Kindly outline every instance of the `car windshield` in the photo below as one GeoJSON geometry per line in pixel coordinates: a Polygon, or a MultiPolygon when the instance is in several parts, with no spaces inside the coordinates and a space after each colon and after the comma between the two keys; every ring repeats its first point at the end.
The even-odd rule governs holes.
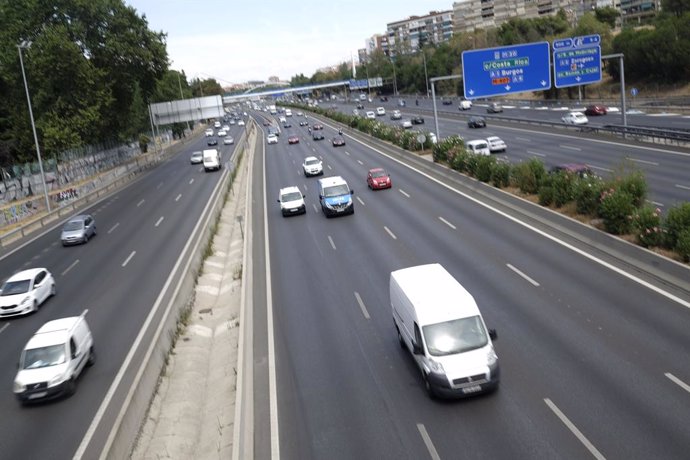
{"type": "Polygon", "coordinates": [[[2,288],[1,296],[7,296],[25,293],[28,292],[31,283],[30,280],[20,280],[18,281],[10,281],[6,282],[2,288]]]}
{"type": "Polygon", "coordinates": [[[381,170],[377,171],[373,171],[371,172],[371,176],[374,178],[386,177],[387,175],[384,170],[381,170]]]}
{"type": "Polygon", "coordinates": [[[311,160],[306,160],[305,163],[307,165],[315,165],[319,163],[320,161],[317,159],[309,159],[311,160]]]}
{"type": "Polygon", "coordinates": [[[488,342],[488,338],[482,322],[479,316],[465,318],[429,325],[423,327],[423,334],[429,354],[433,356],[440,356],[456,354],[484,347],[488,342]]]}
{"type": "Polygon", "coordinates": [[[325,188],[324,191],[324,197],[334,197],[349,194],[349,188],[344,184],[340,184],[342,185],[337,185],[325,188]]]}
{"type": "Polygon", "coordinates": [[[294,201],[301,199],[302,197],[301,193],[297,192],[291,192],[283,194],[282,199],[283,202],[287,202],[294,201]]]}
{"type": "Polygon", "coordinates": [[[68,231],[80,230],[84,227],[83,221],[71,221],[66,223],[63,229],[63,230],[68,231]]]}
{"type": "Polygon", "coordinates": [[[65,346],[61,344],[44,347],[25,350],[22,362],[22,369],[35,369],[48,367],[65,363],[65,346]]]}

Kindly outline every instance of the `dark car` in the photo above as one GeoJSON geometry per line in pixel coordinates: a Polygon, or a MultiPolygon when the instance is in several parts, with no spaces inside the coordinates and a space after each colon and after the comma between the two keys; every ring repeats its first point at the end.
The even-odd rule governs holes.
{"type": "Polygon", "coordinates": [[[468,127],[471,128],[479,128],[486,127],[486,122],[484,118],[479,116],[472,116],[468,121],[468,127]]]}
{"type": "Polygon", "coordinates": [[[314,124],[312,128],[314,129],[312,130],[323,130],[323,125],[316,123],[318,124],[314,124]]]}
{"type": "Polygon", "coordinates": [[[343,137],[341,136],[337,136],[332,139],[332,144],[334,147],[345,146],[345,141],[343,137]]]}
{"type": "Polygon", "coordinates": [[[287,122],[283,124],[283,127],[286,128],[290,128],[293,126],[288,122],[287,122]]]}
{"type": "Polygon", "coordinates": [[[450,99],[443,99],[442,102],[443,105],[452,105],[453,103],[454,102],[450,99]]]}
{"type": "Polygon", "coordinates": [[[496,102],[491,102],[487,107],[487,113],[499,113],[503,112],[503,108],[500,103],[496,102]]]}
{"type": "Polygon", "coordinates": [[[382,96],[381,98],[380,96],[380,101],[382,102],[386,102],[388,101],[388,97],[386,96],[382,96]]]}
{"type": "Polygon", "coordinates": [[[358,103],[356,107],[358,109],[364,109],[364,108],[363,104],[359,103],[358,103]]]}
{"type": "Polygon", "coordinates": [[[308,121],[304,120],[301,120],[299,123],[300,126],[308,126],[308,121]]]}
{"type": "Polygon", "coordinates": [[[314,132],[312,136],[312,139],[315,141],[322,140],[324,139],[324,135],[320,132],[314,132]]]}
{"type": "Polygon", "coordinates": [[[299,137],[296,135],[292,135],[288,137],[288,144],[298,144],[299,142],[299,137]]]}
{"type": "Polygon", "coordinates": [[[217,138],[213,137],[209,137],[211,138],[208,138],[207,143],[208,146],[214,146],[218,145],[218,141],[217,138]]]}
{"type": "Polygon", "coordinates": [[[602,105],[589,105],[591,106],[587,106],[585,111],[585,115],[594,116],[606,115],[607,113],[607,107],[602,105]]]}
{"type": "Polygon", "coordinates": [[[423,117],[419,116],[414,116],[416,117],[412,117],[411,120],[412,124],[424,124],[425,122],[423,117]]]}

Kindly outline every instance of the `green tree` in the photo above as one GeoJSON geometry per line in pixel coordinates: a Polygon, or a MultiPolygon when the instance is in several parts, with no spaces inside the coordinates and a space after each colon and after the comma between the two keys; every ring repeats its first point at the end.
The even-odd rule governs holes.
{"type": "Polygon", "coordinates": [[[662,0],[662,11],[669,13],[677,17],[681,17],[684,13],[690,12],[690,0],[662,0]]]}
{"type": "Polygon", "coordinates": [[[618,19],[621,15],[621,12],[617,9],[608,5],[607,7],[595,8],[594,13],[596,20],[603,24],[607,24],[610,28],[614,28],[618,19]]]}

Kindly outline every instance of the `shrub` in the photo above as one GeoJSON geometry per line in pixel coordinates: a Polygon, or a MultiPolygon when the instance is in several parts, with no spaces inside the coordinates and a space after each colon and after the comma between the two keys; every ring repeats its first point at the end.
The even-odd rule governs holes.
{"type": "Polygon", "coordinates": [[[605,190],[601,200],[599,210],[599,214],[603,219],[604,227],[609,233],[618,234],[623,234],[630,232],[632,225],[632,214],[635,209],[633,203],[634,199],[628,192],[614,189],[605,190]]]}
{"type": "Polygon", "coordinates": [[[479,155],[473,154],[474,153],[465,152],[466,160],[465,167],[467,174],[472,177],[476,177],[479,160],[479,155]]]}
{"type": "Polygon", "coordinates": [[[633,204],[635,207],[639,207],[643,205],[647,197],[647,193],[648,187],[642,171],[634,171],[627,175],[618,179],[616,182],[616,188],[622,191],[629,193],[633,199],[633,204]]]}
{"type": "Polygon", "coordinates": [[[512,168],[514,184],[524,193],[533,194],[537,192],[546,173],[543,163],[539,160],[533,158],[526,162],[521,162],[512,168]]]}
{"type": "Polygon", "coordinates": [[[150,142],[150,138],[147,136],[143,134],[142,133],[139,137],[139,143],[140,149],[142,153],[147,153],[148,149],[148,143],[150,142]]]}
{"type": "Polygon", "coordinates": [[[670,249],[676,247],[679,236],[685,230],[690,229],[690,202],[686,202],[670,209],[666,217],[664,225],[667,232],[668,241],[667,244],[670,249]]]}
{"type": "Polygon", "coordinates": [[[560,207],[573,200],[574,196],[573,188],[575,182],[578,180],[578,176],[569,173],[562,172],[550,175],[551,183],[553,190],[553,203],[556,207],[560,207]]]}
{"type": "Polygon", "coordinates": [[[594,177],[587,177],[576,181],[573,188],[573,198],[576,203],[576,210],[579,214],[592,216],[595,215],[599,206],[599,201],[605,186],[601,179],[594,177]]]}
{"type": "Polygon", "coordinates": [[[554,190],[552,185],[548,184],[549,185],[543,185],[540,187],[538,192],[539,204],[543,206],[549,206],[553,203],[554,197],[554,190]]]}
{"type": "Polygon", "coordinates": [[[434,146],[432,154],[435,161],[448,161],[448,162],[452,161],[452,157],[449,157],[448,152],[451,149],[455,147],[460,147],[464,149],[464,143],[462,138],[458,136],[451,136],[442,140],[435,145],[434,146]]]}
{"type": "Polygon", "coordinates": [[[496,163],[496,159],[491,156],[478,155],[475,173],[475,177],[482,182],[489,182],[491,178],[492,171],[496,163]]]}
{"type": "Polygon", "coordinates": [[[494,186],[500,188],[509,186],[510,170],[510,164],[503,162],[498,162],[493,165],[491,176],[491,181],[494,186]]]}
{"type": "Polygon", "coordinates": [[[466,172],[469,155],[466,150],[462,147],[453,147],[448,154],[450,158],[452,155],[452,160],[449,160],[453,169],[462,172],[466,172]]]}
{"type": "Polygon", "coordinates": [[[679,233],[677,239],[675,247],[676,252],[681,256],[684,262],[690,262],[690,228],[687,228],[679,233]]]}
{"type": "Polygon", "coordinates": [[[638,243],[645,247],[662,246],[664,233],[661,227],[661,214],[660,210],[649,205],[643,207],[636,209],[633,215],[633,220],[632,224],[637,236],[638,243]]]}

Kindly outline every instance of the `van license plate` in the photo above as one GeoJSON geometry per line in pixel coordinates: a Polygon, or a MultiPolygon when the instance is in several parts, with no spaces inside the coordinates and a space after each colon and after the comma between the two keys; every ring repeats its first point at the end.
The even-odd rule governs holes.
{"type": "Polygon", "coordinates": [[[462,392],[466,394],[477,392],[482,390],[480,385],[475,385],[473,386],[467,387],[462,389],[462,392]]]}
{"type": "Polygon", "coordinates": [[[38,393],[34,393],[30,394],[28,398],[31,399],[36,399],[45,397],[47,394],[47,392],[36,392],[38,393]]]}

